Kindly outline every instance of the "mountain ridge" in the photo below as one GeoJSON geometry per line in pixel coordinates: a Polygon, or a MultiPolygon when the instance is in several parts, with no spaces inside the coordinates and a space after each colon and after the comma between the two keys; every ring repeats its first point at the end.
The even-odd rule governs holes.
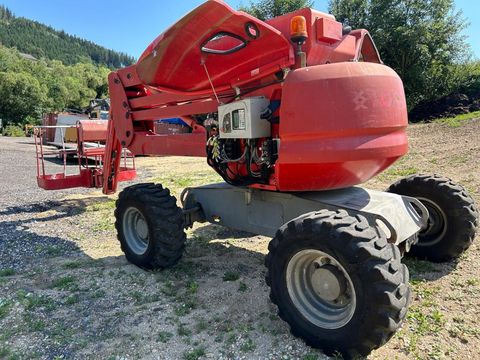
{"type": "Polygon", "coordinates": [[[14,13],[3,5],[0,5],[0,44],[6,47],[15,48],[20,52],[31,55],[37,59],[44,58],[51,60],[59,60],[67,65],[71,65],[82,62],[90,61],[98,65],[103,65],[112,69],[127,66],[132,64],[136,61],[132,56],[106,48],[88,40],[67,33],[63,30],[58,30],[48,25],[22,17],[16,17],[14,13]]]}

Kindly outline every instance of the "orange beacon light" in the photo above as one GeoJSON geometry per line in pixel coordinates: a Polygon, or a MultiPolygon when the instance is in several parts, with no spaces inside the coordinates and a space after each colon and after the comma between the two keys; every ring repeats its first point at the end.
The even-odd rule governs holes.
{"type": "Polygon", "coordinates": [[[306,20],[304,16],[296,16],[291,19],[290,33],[291,37],[291,41],[298,44],[303,44],[308,38],[306,20]]]}

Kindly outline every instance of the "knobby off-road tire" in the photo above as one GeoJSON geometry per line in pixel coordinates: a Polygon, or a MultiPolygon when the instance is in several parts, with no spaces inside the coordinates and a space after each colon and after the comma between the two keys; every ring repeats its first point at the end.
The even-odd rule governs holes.
{"type": "Polygon", "coordinates": [[[479,214],[475,206],[474,201],[464,188],[450,179],[436,175],[413,175],[402,179],[390,186],[389,192],[416,198],[421,201],[429,211],[429,218],[427,227],[420,232],[418,243],[412,247],[408,255],[426,259],[436,262],[448,261],[461,255],[474,241],[479,214]]]}
{"type": "Polygon", "coordinates": [[[120,194],[116,204],[115,216],[116,220],[115,225],[122,250],[125,254],[128,261],[144,269],[158,269],[170,267],[176,264],[182,256],[186,239],[184,228],[184,219],[182,210],[177,206],[175,197],[171,196],[169,190],[159,185],[149,183],[136,185],[124,189],[120,194]]]}
{"type": "Polygon", "coordinates": [[[408,268],[402,264],[400,251],[395,245],[387,243],[386,237],[380,229],[371,226],[363,216],[352,216],[343,210],[336,212],[323,210],[304,215],[282,226],[269,244],[269,253],[266,258],[267,273],[266,280],[271,289],[270,298],[278,307],[280,317],[289,324],[293,335],[302,338],[310,346],[322,349],[326,354],[330,355],[338,351],[346,358],[365,356],[388,341],[401,325],[406,314],[410,296],[408,268]],[[331,274],[336,274],[340,280],[342,296],[332,301],[333,297],[321,279],[328,279],[331,274]],[[315,275],[319,268],[324,277],[315,275]],[[316,280],[317,288],[312,287],[316,280]],[[320,284],[320,293],[317,291],[320,284]],[[291,270],[297,268],[297,272],[291,270]]]}

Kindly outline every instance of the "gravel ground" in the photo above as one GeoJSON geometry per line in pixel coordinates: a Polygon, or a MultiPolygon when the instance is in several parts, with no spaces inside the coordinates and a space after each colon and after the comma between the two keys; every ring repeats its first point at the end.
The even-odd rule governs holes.
{"type": "MultiPolygon", "coordinates": [[[[276,316],[276,308],[269,302],[263,263],[269,239],[233,231],[214,225],[199,225],[188,231],[186,254],[175,268],[159,272],[145,272],[127,263],[119,248],[113,225],[114,198],[104,196],[97,190],[88,189],[48,192],[36,188],[34,148],[30,139],[0,138],[0,358],[22,359],[26,358],[189,359],[328,359],[320,352],[309,348],[300,340],[290,335],[288,326],[276,316]]],[[[371,354],[371,359],[427,359],[453,358],[476,359],[480,351],[480,329],[477,323],[480,310],[480,250],[475,243],[457,263],[437,264],[405,259],[412,273],[412,302],[407,320],[400,332],[387,345],[371,354]]],[[[413,126],[410,130],[412,150],[409,156],[370,183],[370,188],[383,189],[399,178],[413,172],[439,172],[465,184],[478,203],[480,194],[480,165],[477,155],[480,150],[480,119],[455,128],[437,124],[413,126]]],[[[139,177],[135,182],[156,181],[169,187],[176,195],[185,187],[219,180],[200,159],[174,158],[138,158],[139,177]]]]}
{"type": "MultiPolygon", "coordinates": [[[[34,258],[42,259],[49,248],[57,245],[62,246],[69,254],[77,248],[74,244],[57,235],[59,230],[47,225],[47,219],[37,219],[35,215],[61,206],[60,200],[73,193],[88,193],[86,189],[49,192],[41,190],[37,187],[36,174],[35,146],[31,138],[14,138],[0,137],[0,219],[1,223],[0,230],[0,256],[2,268],[25,269],[34,264],[34,258]],[[32,231],[32,227],[44,229],[41,234],[32,231]],[[24,242],[27,246],[21,246],[24,242]]],[[[47,170],[62,170],[50,162],[46,162],[47,170]]],[[[78,211],[73,208],[69,208],[65,216],[78,211]]]]}
{"type": "MultiPolygon", "coordinates": [[[[53,192],[39,191],[36,182],[36,171],[35,146],[32,138],[16,138],[0,137],[0,164],[1,168],[0,185],[0,205],[2,209],[33,204],[63,199],[67,194],[78,193],[87,193],[89,190],[82,189],[68,190],[53,192]]],[[[46,167],[47,171],[52,171],[56,169],[62,171],[56,160],[54,164],[53,161],[46,161],[46,167]]],[[[70,165],[69,168],[73,170],[74,166],[70,165]]]]}

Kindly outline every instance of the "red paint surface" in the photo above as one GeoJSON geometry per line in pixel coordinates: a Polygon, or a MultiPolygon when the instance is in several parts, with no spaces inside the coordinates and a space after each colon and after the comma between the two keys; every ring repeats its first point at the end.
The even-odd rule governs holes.
{"type": "Polygon", "coordinates": [[[89,142],[106,141],[107,137],[107,133],[108,121],[102,120],[82,120],[78,122],[77,130],[78,128],[78,136],[79,142],[89,142]]]}
{"type": "Polygon", "coordinates": [[[372,63],[337,63],[296,70],[289,75],[283,88],[280,129],[281,148],[279,158],[276,165],[276,178],[279,191],[302,191],[341,188],[363,183],[384,170],[400,157],[408,152],[408,143],[405,131],[408,123],[406,106],[402,82],[396,73],[386,66],[372,63]]]}
{"type": "MultiPolygon", "coordinates": [[[[140,79],[146,84],[162,89],[187,92],[196,91],[211,90],[209,81],[202,63],[206,65],[212,81],[215,87],[221,89],[239,82],[239,80],[248,81],[271,74],[293,64],[293,54],[289,41],[275,28],[245,13],[235,11],[222,1],[212,0],[201,5],[180,20],[155,40],[141,56],[136,67],[140,79]],[[206,54],[201,52],[201,48],[205,41],[219,32],[227,32],[240,37],[249,43],[246,47],[234,53],[227,55],[206,54]],[[260,34],[257,39],[249,38],[244,26],[249,22],[255,24],[260,34]]],[[[228,48],[228,37],[216,44],[215,48],[228,48]]]]}
{"type": "MultiPolygon", "coordinates": [[[[232,9],[222,1],[210,0],[199,6],[154,40],[141,56],[137,64],[112,73],[109,78],[112,123],[108,130],[108,138],[104,162],[104,193],[115,192],[120,176],[120,163],[118,155],[124,146],[137,155],[171,155],[204,156],[207,138],[211,135],[196,119],[196,115],[217,112],[218,102],[227,103],[234,100],[236,93],[241,98],[261,96],[281,103],[274,116],[280,121],[272,125],[272,137],[280,139],[279,157],[266,184],[253,184],[258,188],[282,191],[311,191],[346,187],[363,183],[384,170],[407,152],[408,144],[406,135],[407,111],[402,83],[394,71],[382,65],[374,44],[366,30],[356,30],[347,35],[342,35],[342,26],[333,16],[310,9],[305,9],[263,22],[247,14],[232,9]],[[306,53],[307,68],[297,69],[294,55],[299,49],[290,40],[290,22],[293,16],[305,16],[308,38],[301,50],[306,53]],[[191,133],[156,135],[154,121],[170,117],[181,117],[192,129],[191,133]],[[201,47],[208,43],[209,50],[227,50],[243,42],[247,45],[237,51],[227,54],[207,54],[201,47]],[[227,38],[214,36],[227,33],[227,38]]],[[[239,174],[246,174],[246,164],[228,163],[239,174]]]]}

